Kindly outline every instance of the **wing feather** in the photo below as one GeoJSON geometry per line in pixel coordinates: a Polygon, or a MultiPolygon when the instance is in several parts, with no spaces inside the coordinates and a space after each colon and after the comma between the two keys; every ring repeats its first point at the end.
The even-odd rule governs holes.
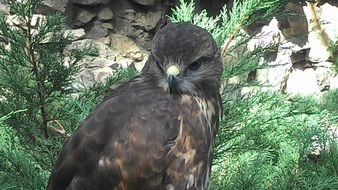
{"type": "Polygon", "coordinates": [[[117,89],[85,120],[68,141],[61,152],[50,178],[48,189],[50,190],[67,188],[78,189],[88,187],[93,190],[98,189],[110,189],[122,187],[129,189],[142,189],[142,184],[150,188],[160,189],[158,181],[162,181],[165,174],[166,164],[166,155],[168,151],[168,144],[176,138],[179,125],[177,118],[178,106],[175,100],[158,89],[150,87],[148,83],[138,79],[135,79],[117,89]],[[88,184],[96,184],[94,187],[88,184]]]}

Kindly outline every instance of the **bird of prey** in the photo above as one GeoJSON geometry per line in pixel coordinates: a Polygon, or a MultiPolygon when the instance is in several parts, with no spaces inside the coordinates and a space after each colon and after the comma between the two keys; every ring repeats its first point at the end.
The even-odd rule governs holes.
{"type": "Polygon", "coordinates": [[[89,115],[65,144],[52,171],[47,189],[52,190],[203,190],[209,189],[209,183],[213,152],[213,144],[219,123],[219,118],[221,111],[221,98],[219,92],[221,74],[223,69],[219,51],[213,38],[206,30],[188,23],[179,23],[166,25],[156,33],[148,60],[140,73],[129,81],[118,87],[89,115]]]}

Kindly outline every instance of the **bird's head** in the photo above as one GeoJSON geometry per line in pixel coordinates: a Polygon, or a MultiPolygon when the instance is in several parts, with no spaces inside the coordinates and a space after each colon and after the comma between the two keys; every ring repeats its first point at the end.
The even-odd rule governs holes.
{"type": "Polygon", "coordinates": [[[158,31],[153,40],[151,53],[142,73],[149,75],[154,78],[158,86],[162,88],[166,91],[172,94],[187,94],[196,95],[214,93],[218,91],[220,84],[220,79],[222,72],[222,65],[219,51],[213,38],[206,30],[188,23],[180,23],[178,24],[171,24],[166,26],[158,31]]]}

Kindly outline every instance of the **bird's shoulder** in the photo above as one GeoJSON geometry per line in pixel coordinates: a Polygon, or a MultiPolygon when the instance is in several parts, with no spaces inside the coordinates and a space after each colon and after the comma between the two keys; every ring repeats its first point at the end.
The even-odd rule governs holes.
{"type": "MultiPolygon", "coordinates": [[[[77,129],[73,136],[78,136],[89,142],[91,138],[96,142],[91,144],[106,144],[108,140],[115,136],[116,138],[127,135],[130,130],[134,130],[133,133],[137,133],[146,139],[146,134],[141,135],[147,131],[153,134],[149,135],[159,136],[162,138],[168,128],[173,128],[175,127],[170,125],[176,125],[176,129],[178,127],[177,120],[177,115],[179,108],[179,100],[174,98],[157,86],[150,80],[148,80],[140,76],[136,76],[136,77],[113,90],[95,110],[87,116],[87,117],[77,129]],[[99,142],[96,137],[100,137],[102,142],[99,142]]],[[[72,136],[75,142],[78,138],[72,136]]]]}

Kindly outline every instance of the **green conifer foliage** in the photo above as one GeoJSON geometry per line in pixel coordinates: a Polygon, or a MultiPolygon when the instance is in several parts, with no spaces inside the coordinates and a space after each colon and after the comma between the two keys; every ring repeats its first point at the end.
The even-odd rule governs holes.
{"type": "MultiPolygon", "coordinates": [[[[290,98],[280,92],[260,92],[260,85],[253,81],[225,87],[222,92],[224,116],[221,121],[215,144],[215,150],[212,177],[211,189],[224,190],[263,190],[274,189],[278,190],[289,189],[301,190],[306,189],[338,189],[338,148],[338,139],[332,134],[338,124],[337,110],[338,96],[337,91],[330,91],[321,98],[307,97],[296,97],[290,98]],[[237,90],[245,86],[256,87],[256,91],[242,96],[237,90]]],[[[223,58],[229,56],[234,51],[249,40],[249,36],[242,35],[241,30],[260,19],[264,19],[281,14],[280,10],[289,1],[269,0],[235,0],[233,7],[228,10],[225,6],[218,17],[209,17],[205,10],[196,13],[193,1],[180,0],[179,6],[173,9],[173,13],[169,18],[174,22],[191,22],[208,30],[216,40],[221,49],[223,58]],[[232,41],[237,41],[237,45],[229,46],[232,41]]],[[[224,63],[223,81],[225,86],[227,80],[234,76],[245,76],[249,73],[265,66],[264,64],[259,64],[260,58],[266,53],[270,51],[275,47],[258,48],[251,52],[247,52],[237,59],[224,63]]]]}
{"type": "Polygon", "coordinates": [[[23,109],[27,109],[27,111],[17,115],[8,120],[11,126],[17,126],[15,129],[25,136],[30,136],[30,140],[34,141],[35,136],[42,134],[48,139],[49,134],[48,130],[50,121],[57,119],[60,115],[56,113],[57,109],[56,101],[57,103],[63,95],[70,93],[72,89],[70,87],[74,74],[78,72],[79,68],[76,64],[87,51],[72,50],[69,54],[70,60],[69,64],[65,66],[65,48],[72,43],[72,38],[69,34],[65,33],[64,18],[61,14],[57,13],[49,15],[44,18],[35,20],[34,15],[36,9],[42,5],[43,0],[24,0],[19,2],[15,0],[4,0],[10,6],[11,10],[16,16],[15,19],[21,24],[11,24],[7,22],[4,16],[0,16],[0,35],[7,40],[7,44],[0,44],[0,96],[2,99],[0,107],[0,112],[5,113],[12,111],[23,109]],[[41,132],[38,132],[38,127],[41,132]]]}
{"type": "Polygon", "coordinates": [[[45,188],[46,180],[48,175],[48,171],[42,169],[36,161],[33,154],[25,150],[25,146],[21,143],[18,137],[13,129],[5,124],[7,120],[25,110],[13,112],[0,118],[0,189],[5,190],[16,190],[20,189],[25,190],[31,189],[37,190],[41,190],[45,188]]]}

